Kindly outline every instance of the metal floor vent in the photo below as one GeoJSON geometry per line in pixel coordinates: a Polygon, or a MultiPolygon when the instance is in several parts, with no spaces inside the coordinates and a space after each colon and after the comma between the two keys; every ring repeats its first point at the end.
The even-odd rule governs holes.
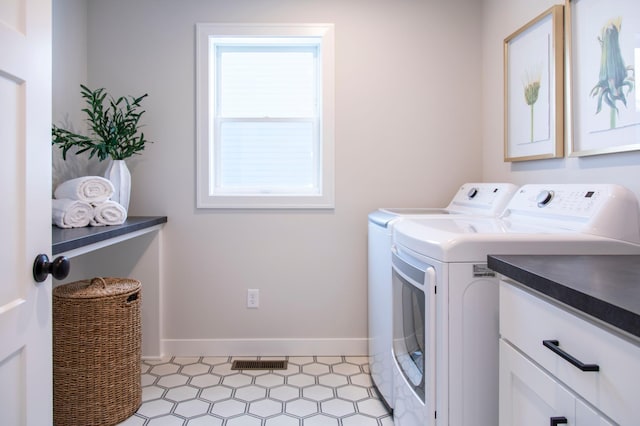
{"type": "Polygon", "coordinates": [[[235,360],[232,364],[231,370],[286,370],[288,361],[286,360],[235,360]]]}

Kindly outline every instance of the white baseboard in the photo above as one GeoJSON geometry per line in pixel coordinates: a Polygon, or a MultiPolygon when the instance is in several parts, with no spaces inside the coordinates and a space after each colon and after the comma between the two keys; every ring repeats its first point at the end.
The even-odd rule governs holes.
{"type": "MultiPolygon", "coordinates": [[[[367,355],[368,349],[368,338],[355,338],[353,339],[162,339],[161,344],[163,355],[168,356],[304,356],[321,355],[325,356],[334,355],[357,356],[367,355]]],[[[149,357],[153,358],[155,356],[149,353],[149,357]]]]}

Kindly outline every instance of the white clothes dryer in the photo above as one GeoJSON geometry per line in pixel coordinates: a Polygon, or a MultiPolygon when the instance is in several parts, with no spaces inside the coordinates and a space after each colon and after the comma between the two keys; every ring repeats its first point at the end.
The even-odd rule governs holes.
{"type": "Polygon", "coordinates": [[[516,192],[500,218],[440,218],[431,220],[411,218],[400,221],[394,226],[392,255],[393,283],[393,340],[394,420],[396,426],[450,425],[455,426],[494,426],[498,423],[498,278],[485,266],[488,254],[640,254],[640,211],[637,198],[627,189],[614,185],[571,185],[525,185],[516,192]]]}
{"type": "Polygon", "coordinates": [[[470,216],[496,216],[501,213],[518,187],[508,183],[465,183],[458,190],[448,205],[443,208],[386,208],[374,211],[368,215],[368,320],[369,338],[368,343],[371,378],[389,409],[393,409],[393,386],[391,345],[392,340],[391,283],[391,245],[393,224],[402,218],[415,217],[446,217],[453,214],[457,217],[470,216]]]}

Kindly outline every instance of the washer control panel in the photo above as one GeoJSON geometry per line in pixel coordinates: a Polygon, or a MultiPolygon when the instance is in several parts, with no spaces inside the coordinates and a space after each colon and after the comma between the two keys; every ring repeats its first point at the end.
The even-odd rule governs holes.
{"type": "Polygon", "coordinates": [[[466,183],[460,187],[447,208],[456,211],[466,212],[472,211],[482,214],[497,216],[502,212],[517,189],[516,185],[505,183],[466,183]]]}
{"type": "Polygon", "coordinates": [[[514,195],[504,211],[502,217],[512,222],[525,223],[533,218],[538,223],[546,223],[553,226],[600,235],[617,235],[619,239],[624,239],[628,241],[640,241],[640,210],[637,197],[628,189],[618,185],[610,184],[563,184],[551,185],[523,185],[514,195]]]}
{"type": "Polygon", "coordinates": [[[517,191],[507,207],[512,213],[517,211],[544,212],[544,214],[559,215],[570,217],[591,217],[595,215],[599,206],[608,201],[609,196],[614,195],[610,192],[620,187],[611,188],[607,185],[595,185],[590,186],[580,185],[545,186],[539,185],[525,185],[517,191]]]}

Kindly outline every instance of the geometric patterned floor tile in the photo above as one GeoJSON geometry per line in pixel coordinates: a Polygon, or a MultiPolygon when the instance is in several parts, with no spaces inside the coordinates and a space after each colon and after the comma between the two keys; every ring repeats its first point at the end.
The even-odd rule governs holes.
{"type": "Polygon", "coordinates": [[[118,426],[370,426],[393,426],[393,419],[383,403],[379,399],[370,378],[367,357],[331,356],[308,356],[304,357],[174,357],[157,360],[144,360],[142,367],[143,403],[136,413],[118,426]],[[232,362],[237,359],[248,360],[287,359],[289,367],[285,370],[231,370],[232,362]]]}

